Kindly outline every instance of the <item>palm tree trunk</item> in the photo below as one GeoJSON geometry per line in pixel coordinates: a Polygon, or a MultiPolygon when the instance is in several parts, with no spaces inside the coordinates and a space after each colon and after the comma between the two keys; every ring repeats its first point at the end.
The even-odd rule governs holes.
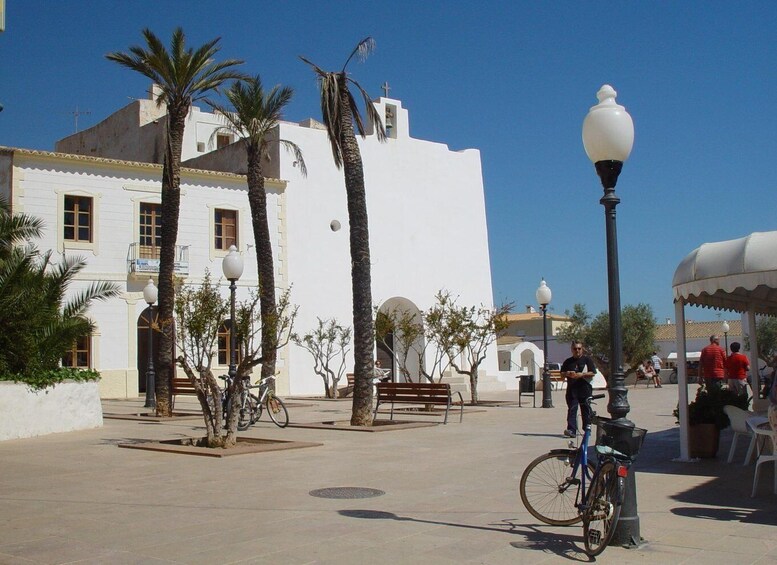
{"type": "Polygon", "coordinates": [[[181,108],[168,106],[167,141],[163,167],[161,198],[162,218],[160,252],[160,265],[158,287],[159,321],[161,329],[160,345],[157,354],[157,372],[155,388],[157,402],[156,411],[158,416],[172,416],[171,385],[175,370],[175,344],[174,313],[175,291],[173,279],[180,207],[180,168],[182,144],[188,106],[181,108]]]}
{"type": "Polygon", "coordinates": [[[340,75],[341,141],[350,230],[350,246],[352,266],[353,318],[354,334],[354,389],[351,425],[358,426],[369,426],[372,422],[372,379],[374,368],[373,352],[375,340],[371,293],[371,273],[368,219],[362,161],[354,132],[345,73],[340,75]]]}
{"type": "Polygon", "coordinates": [[[274,263],[269,229],[267,209],[267,200],[261,166],[261,153],[258,146],[255,151],[249,151],[247,176],[248,188],[248,197],[251,211],[257,261],[260,301],[260,312],[262,323],[262,366],[261,377],[264,378],[275,374],[277,351],[277,330],[278,318],[276,304],[274,273],[274,263]]]}

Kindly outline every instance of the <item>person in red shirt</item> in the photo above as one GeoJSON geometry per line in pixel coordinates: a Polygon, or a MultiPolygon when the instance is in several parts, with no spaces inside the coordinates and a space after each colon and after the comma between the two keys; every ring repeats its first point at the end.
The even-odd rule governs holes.
{"type": "Polygon", "coordinates": [[[740,342],[732,342],[730,346],[731,354],[726,361],[726,369],[728,377],[728,385],[730,389],[741,395],[747,393],[747,373],[750,367],[748,358],[740,352],[740,342]]]}
{"type": "Polygon", "coordinates": [[[708,390],[713,390],[721,388],[725,378],[725,372],[726,354],[719,344],[719,336],[713,335],[709,338],[710,344],[702,349],[700,360],[701,375],[703,376],[703,382],[708,390]]]}

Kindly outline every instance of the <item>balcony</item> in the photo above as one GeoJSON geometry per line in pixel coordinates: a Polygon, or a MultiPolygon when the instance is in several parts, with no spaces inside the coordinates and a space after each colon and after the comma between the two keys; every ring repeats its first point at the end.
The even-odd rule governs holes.
{"type": "MultiPolygon", "coordinates": [[[[143,245],[139,243],[130,243],[128,252],[127,261],[128,274],[133,275],[153,274],[159,272],[159,248],[143,245]]],[[[189,246],[176,246],[175,251],[174,274],[186,276],[189,274],[189,246]]]]}

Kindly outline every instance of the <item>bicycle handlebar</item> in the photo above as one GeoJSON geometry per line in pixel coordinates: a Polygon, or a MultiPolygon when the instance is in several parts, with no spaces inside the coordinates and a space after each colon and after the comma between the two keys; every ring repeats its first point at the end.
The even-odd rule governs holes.
{"type": "Polygon", "coordinates": [[[604,398],[607,396],[604,394],[600,394],[596,395],[592,395],[591,397],[591,400],[595,400],[604,398]]]}

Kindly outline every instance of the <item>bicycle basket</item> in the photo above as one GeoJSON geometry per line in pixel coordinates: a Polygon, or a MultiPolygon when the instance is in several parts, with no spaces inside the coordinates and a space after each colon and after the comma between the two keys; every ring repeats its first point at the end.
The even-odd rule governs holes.
{"type": "Polygon", "coordinates": [[[597,418],[597,423],[596,447],[606,447],[633,460],[635,459],[643,443],[647,430],[636,427],[631,427],[608,419],[597,418]]]}

